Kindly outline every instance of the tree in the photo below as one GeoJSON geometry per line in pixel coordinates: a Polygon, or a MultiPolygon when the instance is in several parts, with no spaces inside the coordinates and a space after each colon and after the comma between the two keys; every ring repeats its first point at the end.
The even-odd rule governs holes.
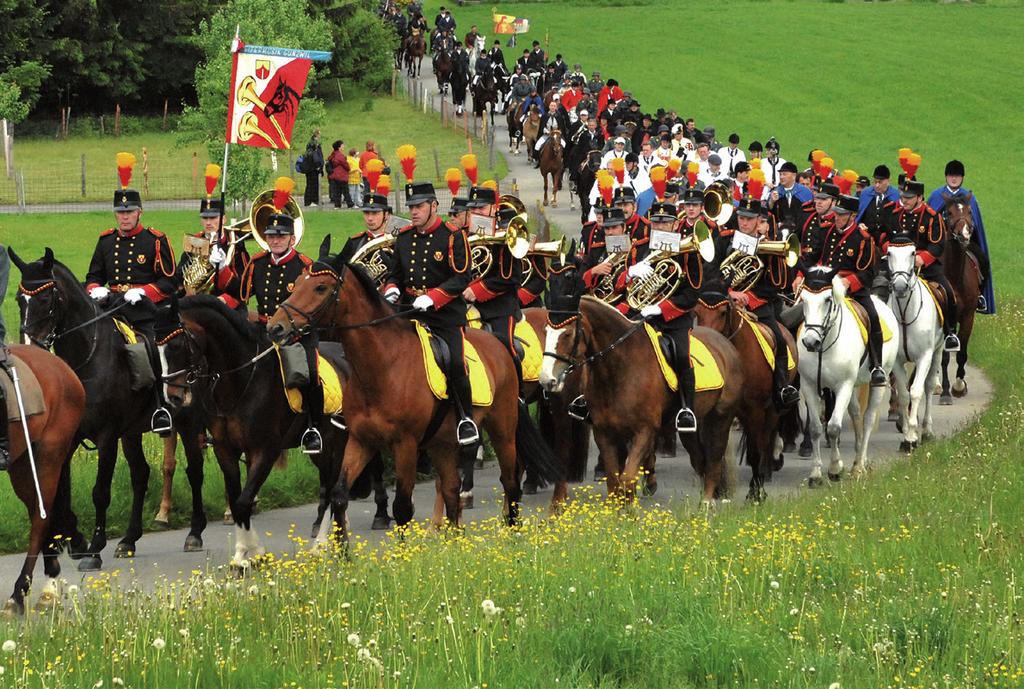
{"type": "Polygon", "coordinates": [[[23,101],[21,97],[21,90],[19,86],[0,77],[0,120],[7,119],[10,123],[15,124],[23,120],[27,115],[29,110],[27,105],[23,101]]]}
{"type": "Polygon", "coordinates": [[[34,109],[40,97],[42,84],[50,77],[51,67],[47,64],[41,64],[36,61],[27,61],[9,69],[0,76],[4,80],[17,85],[21,91],[21,99],[26,105],[30,111],[34,109]]]}
{"type": "MultiPolygon", "coordinates": [[[[192,41],[203,57],[196,69],[194,81],[198,103],[196,107],[187,107],[179,123],[182,142],[205,141],[212,161],[220,162],[223,151],[230,83],[231,56],[229,46],[238,25],[242,39],[248,44],[331,51],[331,29],[325,19],[311,16],[307,2],[303,0],[282,3],[275,0],[232,0],[207,21],[202,22],[192,41]]],[[[266,186],[270,173],[261,163],[265,156],[264,149],[233,145],[228,172],[228,196],[233,199],[251,198],[266,186]]],[[[324,121],[324,103],[311,96],[303,97],[292,139],[300,142],[324,121]]],[[[310,71],[306,93],[310,93],[316,77],[315,69],[310,71]]]]}
{"type": "Polygon", "coordinates": [[[331,23],[334,45],[334,50],[330,67],[331,75],[362,84],[372,90],[382,90],[390,85],[393,56],[398,40],[394,32],[374,14],[374,0],[311,0],[314,12],[326,18],[331,23]]]}

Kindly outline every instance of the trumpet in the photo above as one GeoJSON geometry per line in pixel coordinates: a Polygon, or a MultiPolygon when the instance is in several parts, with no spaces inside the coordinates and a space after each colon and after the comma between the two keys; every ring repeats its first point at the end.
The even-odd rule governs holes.
{"type": "Polygon", "coordinates": [[[503,244],[508,248],[512,256],[517,259],[524,259],[530,250],[530,242],[528,238],[528,215],[523,212],[511,219],[505,230],[499,232],[492,236],[480,235],[471,235],[468,240],[471,251],[471,261],[474,278],[481,278],[487,276],[493,268],[493,255],[490,249],[493,246],[503,244]]]}
{"type": "Polygon", "coordinates": [[[630,281],[627,291],[627,304],[632,308],[639,311],[646,306],[656,304],[671,297],[679,288],[681,284],[682,269],[676,258],[689,253],[699,252],[703,260],[710,261],[714,260],[715,249],[708,226],[702,222],[694,226],[694,234],[685,237],[677,250],[657,250],[649,253],[642,262],[652,266],[653,272],[647,277],[630,281]]]}
{"type": "Polygon", "coordinates": [[[568,251],[568,242],[564,236],[557,240],[542,242],[534,241],[531,246],[526,256],[521,260],[523,265],[523,276],[520,284],[525,285],[533,277],[535,269],[533,261],[528,259],[534,256],[549,258],[558,258],[560,263],[564,264],[567,251],[568,251]]]}
{"type": "Polygon", "coordinates": [[[630,251],[610,253],[599,265],[611,265],[611,273],[602,276],[592,291],[593,295],[598,299],[610,305],[617,303],[622,297],[621,293],[616,292],[615,287],[618,278],[624,269],[630,251]]]}
{"type": "Polygon", "coordinates": [[[723,225],[729,221],[734,211],[732,192],[728,185],[720,181],[715,181],[706,188],[703,198],[703,208],[702,212],[705,217],[719,225],[723,225]]]}
{"type": "Polygon", "coordinates": [[[747,254],[741,250],[736,250],[725,259],[720,266],[721,273],[727,284],[733,289],[739,291],[745,291],[754,286],[764,270],[764,263],[760,255],[780,256],[785,258],[785,264],[789,267],[795,266],[799,258],[800,252],[800,243],[798,237],[792,233],[785,241],[764,241],[759,243],[753,255],[747,254]]]}
{"type": "MultiPolygon", "coordinates": [[[[263,233],[270,222],[270,216],[279,212],[273,204],[274,189],[270,189],[258,194],[251,204],[249,216],[224,227],[225,231],[249,232],[240,239],[254,238],[263,250],[269,250],[269,246],[266,241],[263,233]]],[[[301,209],[294,199],[290,199],[282,210],[294,219],[294,227],[295,247],[299,246],[304,230],[304,222],[301,209]]]]}
{"type": "Polygon", "coordinates": [[[379,288],[382,285],[388,270],[388,266],[384,256],[392,257],[394,252],[395,235],[389,233],[371,240],[362,245],[350,258],[350,263],[357,264],[364,268],[377,284],[379,288]]]}

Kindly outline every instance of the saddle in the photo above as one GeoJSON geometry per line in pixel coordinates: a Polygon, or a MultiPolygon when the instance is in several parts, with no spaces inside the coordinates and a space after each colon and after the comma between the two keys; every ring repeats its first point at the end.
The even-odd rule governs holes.
{"type": "MultiPolygon", "coordinates": [[[[724,386],[724,379],[713,356],[703,342],[690,333],[690,364],[694,371],[696,384],[695,392],[720,389],[724,386]]],[[[676,361],[674,346],[670,338],[664,336],[649,324],[645,323],[644,329],[650,340],[664,380],[671,391],[677,392],[679,388],[677,375],[671,363],[676,361]]]]}
{"type": "MultiPolygon", "coordinates": [[[[317,357],[317,371],[320,383],[323,389],[323,413],[331,417],[340,414],[343,408],[343,392],[339,375],[337,371],[331,363],[318,352],[317,357]]],[[[305,404],[301,389],[288,386],[289,374],[286,370],[285,361],[280,347],[275,347],[281,373],[283,386],[289,406],[293,413],[299,414],[305,412],[305,404]]]]}
{"type": "Polygon", "coordinates": [[[12,354],[8,354],[6,366],[0,366],[0,390],[6,403],[8,422],[19,421],[22,417],[18,407],[18,402],[11,375],[7,368],[9,366],[16,368],[26,417],[42,414],[46,412],[46,406],[41,386],[32,369],[20,359],[12,354]]]}
{"type": "Polygon", "coordinates": [[[132,391],[138,391],[146,389],[155,384],[157,377],[154,362],[154,352],[151,352],[151,344],[126,321],[113,316],[112,321],[116,330],[120,333],[124,341],[128,360],[132,391]]]}
{"type": "MultiPolygon", "coordinates": [[[[868,340],[868,317],[865,308],[860,304],[851,298],[847,297],[846,300],[847,305],[854,315],[864,343],[867,344],[868,340]]],[[[880,325],[882,333],[882,341],[887,342],[891,340],[892,334],[885,321],[880,319],[880,325]]]]}
{"type": "MultiPolygon", "coordinates": [[[[413,321],[420,341],[424,363],[424,369],[431,391],[438,400],[448,399],[447,378],[445,374],[450,361],[450,352],[444,341],[432,335],[429,329],[418,321],[413,321]]],[[[465,363],[468,368],[474,406],[487,407],[493,403],[493,386],[481,359],[472,343],[467,340],[464,343],[464,353],[465,363]]]]}
{"type": "MultiPolygon", "coordinates": [[[[543,347],[536,332],[522,314],[515,325],[512,346],[521,365],[524,382],[535,382],[539,380],[543,359],[543,347]]],[[[471,306],[468,312],[470,327],[484,330],[490,332],[490,326],[482,321],[476,308],[471,306]]]]}
{"type": "MultiPolygon", "coordinates": [[[[755,336],[764,357],[770,368],[774,370],[775,364],[775,342],[773,334],[771,330],[767,325],[760,323],[754,315],[745,309],[741,309],[737,311],[743,318],[744,322],[750,327],[755,336]]],[[[797,356],[794,350],[790,347],[788,359],[788,370],[794,370],[797,365],[797,356]]]]}
{"type": "Polygon", "coordinates": [[[940,327],[944,325],[945,308],[947,298],[955,299],[955,294],[946,295],[944,288],[940,283],[932,281],[925,281],[928,288],[928,292],[932,298],[938,313],[940,327]]]}

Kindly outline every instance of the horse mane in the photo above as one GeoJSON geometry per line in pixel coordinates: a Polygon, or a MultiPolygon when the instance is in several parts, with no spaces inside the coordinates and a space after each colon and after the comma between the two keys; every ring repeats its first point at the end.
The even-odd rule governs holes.
{"type": "Polygon", "coordinates": [[[835,274],[834,269],[828,266],[820,265],[814,265],[809,268],[806,275],[805,286],[809,291],[818,291],[825,288],[831,289],[832,285],[832,280],[835,274]]]}
{"type": "Polygon", "coordinates": [[[599,324],[620,329],[628,326],[632,323],[619,311],[613,306],[591,295],[584,295],[580,301],[580,309],[584,311],[583,307],[589,305],[591,308],[586,309],[588,319],[599,324]]]}
{"type": "Polygon", "coordinates": [[[230,308],[215,296],[204,294],[199,294],[183,298],[179,303],[179,310],[182,312],[201,309],[212,311],[226,322],[238,336],[238,339],[261,342],[267,339],[266,331],[257,323],[250,322],[247,316],[230,308]]]}

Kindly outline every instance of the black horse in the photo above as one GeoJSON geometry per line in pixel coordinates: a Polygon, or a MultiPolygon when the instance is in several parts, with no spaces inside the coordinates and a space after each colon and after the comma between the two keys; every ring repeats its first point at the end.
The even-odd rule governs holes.
{"type": "Polygon", "coordinates": [[[449,83],[451,86],[453,102],[456,108],[455,114],[460,117],[464,110],[468,86],[470,78],[467,64],[456,59],[453,63],[449,77],[449,83]]]}
{"type": "Polygon", "coordinates": [[[43,258],[28,264],[11,252],[12,260],[21,272],[24,289],[18,297],[21,314],[21,333],[32,343],[52,350],[73,368],[85,388],[87,401],[85,413],[76,436],[76,445],[85,440],[93,441],[98,451],[98,473],[92,495],[96,514],[95,528],[91,541],[86,545],[73,516],[69,519],[72,558],[80,559],[80,571],[95,571],[102,567],[101,553],[107,542],[107,518],[119,439],[130,470],[133,496],[128,526],[115,551],[115,558],[133,557],[142,531],[142,514],[150,469],[142,448],[142,433],[148,431],[157,396],[154,387],[133,391],[124,339],[70,270],[54,258],[52,250],[47,248],[43,258]]]}
{"type": "Polygon", "coordinates": [[[475,117],[483,117],[485,112],[489,110],[490,123],[493,128],[494,121],[494,109],[498,101],[498,96],[496,80],[492,74],[486,74],[481,76],[472,86],[473,109],[475,117]]]}
{"type": "Polygon", "coordinates": [[[583,145],[577,144],[569,152],[567,162],[571,184],[570,193],[575,193],[580,200],[581,222],[585,224],[588,220],[591,207],[589,196],[596,179],[596,173],[600,166],[602,152],[598,150],[587,150],[583,145]]]}
{"type": "MultiPolygon", "coordinates": [[[[169,383],[208,377],[213,381],[208,394],[200,402],[209,418],[209,427],[218,461],[224,476],[228,500],[236,526],[236,549],[232,564],[240,564],[263,553],[251,524],[253,503],[282,449],[298,447],[301,434],[307,427],[305,414],[294,414],[287,402],[277,357],[263,327],[248,321],[245,315],[230,309],[214,296],[198,295],[184,298],[178,304],[181,320],[189,337],[170,341],[162,354],[169,368],[179,372],[169,383]],[[248,469],[245,485],[241,485],[240,460],[244,452],[248,469]],[[193,347],[200,357],[188,353],[186,347],[193,347]]],[[[330,423],[321,429],[324,442],[322,453],[312,456],[320,473],[320,504],[314,531],[318,528],[327,506],[328,489],[336,483],[347,438],[347,432],[330,423]]],[[[374,479],[377,507],[373,528],[388,528],[387,495],[383,487],[383,465],[379,460],[364,474],[374,479]]],[[[338,343],[321,342],[321,354],[339,371],[343,387],[351,372],[338,343]]],[[[364,480],[361,496],[369,494],[364,480]]]]}

